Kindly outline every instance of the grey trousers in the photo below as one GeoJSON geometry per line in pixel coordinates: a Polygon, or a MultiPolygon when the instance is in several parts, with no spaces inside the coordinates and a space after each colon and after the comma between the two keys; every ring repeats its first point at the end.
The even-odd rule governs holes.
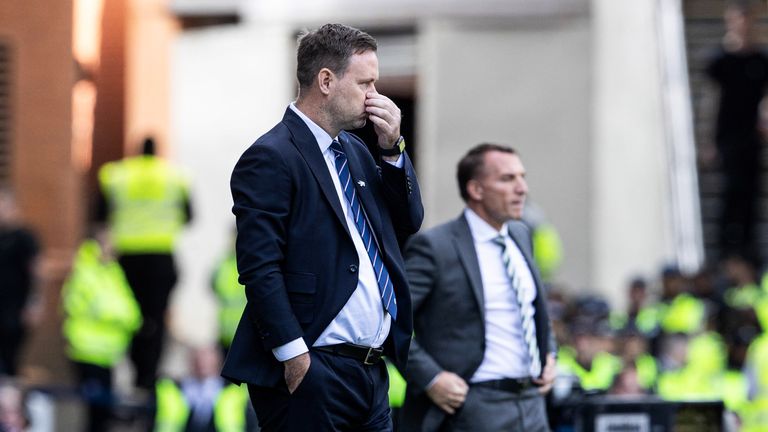
{"type": "Polygon", "coordinates": [[[455,415],[446,418],[439,430],[443,432],[549,432],[545,400],[536,388],[527,389],[519,394],[482,387],[471,386],[464,405],[455,415]]]}

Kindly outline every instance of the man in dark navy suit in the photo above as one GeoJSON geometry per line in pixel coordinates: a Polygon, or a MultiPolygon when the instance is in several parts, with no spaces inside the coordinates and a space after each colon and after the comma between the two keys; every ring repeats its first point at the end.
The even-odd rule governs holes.
{"type": "Polygon", "coordinates": [[[380,359],[383,354],[401,367],[406,361],[412,329],[410,298],[400,249],[408,237],[419,229],[424,216],[418,184],[400,132],[400,111],[392,101],[375,90],[378,74],[377,43],[371,36],[359,30],[339,24],[329,24],[301,36],[297,53],[298,99],[287,108],[283,120],[246,150],[234,169],[231,184],[238,230],[237,257],[240,281],[245,286],[248,302],[221,374],[234,382],[246,382],[263,430],[313,431],[320,430],[388,431],[392,429],[387,398],[387,371],[380,359]],[[361,140],[345,131],[362,127],[368,120],[373,123],[383,161],[378,165],[361,140]]]}

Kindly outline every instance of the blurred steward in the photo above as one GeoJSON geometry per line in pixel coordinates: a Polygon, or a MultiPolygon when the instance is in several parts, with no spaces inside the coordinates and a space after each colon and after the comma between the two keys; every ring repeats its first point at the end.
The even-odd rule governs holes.
{"type": "Polygon", "coordinates": [[[531,230],[533,246],[534,260],[539,270],[543,282],[548,285],[552,283],[554,275],[560,266],[562,259],[562,243],[558,232],[554,225],[548,221],[542,209],[531,201],[529,199],[525,204],[522,220],[531,230]]]}
{"type": "Polygon", "coordinates": [[[154,424],[154,432],[241,432],[258,430],[256,418],[249,401],[246,388],[228,383],[220,376],[222,361],[220,351],[210,345],[192,350],[190,359],[192,373],[178,381],[168,378],[159,379],[156,385],[156,408],[154,424]]]}
{"type": "Polygon", "coordinates": [[[238,282],[239,276],[235,254],[234,245],[230,245],[229,250],[217,266],[213,274],[212,287],[218,303],[219,344],[225,356],[231,344],[236,329],[245,308],[246,302],[245,287],[238,282]]]}
{"type": "Polygon", "coordinates": [[[63,287],[62,298],[65,315],[63,330],[67,343],[67,354],[76,367],[81,394],[88,406],[88,432],[102,432],[107,430],[114,402],[112,384],[113,366],[122,359],[133,335],[140,326],[142,321],[140,310],[121,268],[115,260],[109,240],[103,231],[97,238],[85,240],[79,248],[70,274],[63,287]]]}
{"type": "Polygon", "coordinates": [[[151,137],[144,140],[142,154],[106,164],[99,169],[100,197],[97,212],[97,221],[108,222],[110,231],[118,256],[118,260],[139,303],[144,319],[143,326],[135,336],[129,352],[136,369],[136,386],[151,390],[154,386],[166,331],[165,317],[169,296],[177,280],[177,272],[173,254],[175,243],[183,227],[192,218],[187,179],[178,169],[155,155],[155,143],[151,137]]]}

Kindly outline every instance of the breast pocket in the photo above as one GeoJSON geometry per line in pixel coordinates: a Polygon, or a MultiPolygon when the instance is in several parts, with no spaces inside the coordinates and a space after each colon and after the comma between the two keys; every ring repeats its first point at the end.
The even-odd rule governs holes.
{"type": "Polygon", "coordinates": [[[308,324],[312,322],[314,317],[316,286],[317,283],[315,274],[309,273],[295,273],[287,272],[284,277],[285,283],[292,309],[298,321],[302,324],[308,324]]]}

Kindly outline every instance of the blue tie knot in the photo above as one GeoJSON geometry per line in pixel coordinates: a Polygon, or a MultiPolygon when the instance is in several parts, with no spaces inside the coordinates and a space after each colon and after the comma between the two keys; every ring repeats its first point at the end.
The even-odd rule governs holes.
{"type": "Polygon", "coordinates": [[[340,144],[337,140],[333,140],[329,148],[335,152],[337,156],[340,155],[344,155],[344,152],[340,144]]]}

